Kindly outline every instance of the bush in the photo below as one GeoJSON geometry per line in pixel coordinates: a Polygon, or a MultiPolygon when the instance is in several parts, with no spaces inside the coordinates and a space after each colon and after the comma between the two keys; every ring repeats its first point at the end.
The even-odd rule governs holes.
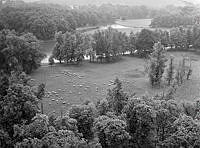
{"type": "Polygon", "coordinates": [[[88,140],[93,138],[94,134],[92,129],[95,116],[93,108],[89,105],[76,105],[78,106],[74,106],[70,109],[69,113],[69,117],[75,119],[77,121],[78,131],[83,134],[83,137],[88,140]]]}
{"type": "Polygon", "coordinates": [[[123,121],[119,119],[115,118],[110,118],[106,116],[101,116],[97,118],[94,125],[98,135],[98,137],[102,146],[102,148],[115,147],[117,148],[126,147],[128,146],[129,140],[131,138],[129,134],[126,130],[126,123],[123,121]]]}

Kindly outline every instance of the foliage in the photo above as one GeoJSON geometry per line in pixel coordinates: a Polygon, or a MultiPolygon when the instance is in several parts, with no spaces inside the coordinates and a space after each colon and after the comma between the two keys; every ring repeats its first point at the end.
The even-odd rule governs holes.
{"type": "Polygon", "coordinates": [[[140,147],[151,147],[152,143],[153,136],[154,130],[154,122],[155,114],[153,108],[146,103],[142,100],[136,98],[132,98],[131,100],[130,98],[126,106],[124,107],[123,114],[125,118],[127,125],[127,130],[130,134],[132,137],[132,139],[131,140],[135,147],[139,146],[140,147]]]}
{"type": "Polygon", "coordinates": [[[193,33],[191,28],[188,28],[186,33],[187,43],[187,48],[189,48],[192,44],[193,46],[193,33]]]}
{"type": "Polygon", "coordinates": [[[133,54],[136,50],[136,35],[132,32],[131,32],[128,38],[128,49],[130,52],[130,54],[133,54]]]}
{"type": "Polygon", "coordinates": [[[87,144],[85,140],[78,136],[73,132],[68,130],[60,130],[57,132],[51,132],[46,135],[42,138],[42,140],[44,144],[44,146],[49,147],[58,147],[62,148],[69,147],[85,147],[83,146],[87,147],[87,144]]]}
{"type": "Polygon", "coordinates": [[[5,96],[7,94],[7,90],[9,86],[9,79],[8,75],[3,72],[0,72],[0,97],[3,96],[5,96]]]}
{"type": "Polygon", "coordinates": [[[118,147],[116,148],[127,147],[128,145],[128,144],[130,137],[129,133],[126,130],[126,123],[122,120],[115,118],[111,118],[107,116],[101,116],[97,118],[94,125],[98,135],[98,137],[103,148],[107,148],[118,147]]]}
{"type": "Polygon", "coordinates": [[[93,8],[89,6],[87,7],[83,7],[80,9],[73,9],[66,7],[57,5],[47,4],[25,3],[14,4],[10,3],[6,3],[0,10],[0,28],[13,29],[18,33],[29,32],[33,33],[38,39],[44,40],[48,40],[53,38],[56,31],[61,31],[64,33],[68,31],[70,32],[76,30],[77,27],[92,26],[99,25],[103,22],[104,23],[110,23],[114,22],[111,14],[104,12],[99,9],[93,8]]]}
{"type": "Polygon", "coordinates": [[[106,113],[110,110],[109,105],[109,103],[107,99],[101,99],[103,100],[99,100],[97,103],[97,107],[98,113],[100,116],[105,115],[106,115],[106,113]]]}
{"type": "Polygon", "coordinates": [[[68,130],[73,131],[73,132],[78,134],[77,120],[74,119],[69,117],[70,116],[66,115],[63,117],[57,117],[54,121],[52,126],[56,128],[56,130],[68,130]]]}
{"type": "Polygon", "coordinates": [[[194,48],[199,48],[200,46],[200,42],[199,44],[200,40],[200,37],[199,37],[195,40],[194,44],[194,48]]]}
{"type": "Polygon", "coordinates": [[[0,132],[0,147],[3,148],[11,147],[12,146],[11,141],[11,139],[8,133],[1,129],[0,132]]]}
{"type": "Polygon", "coordinates": [[[87,36],[83,34],[81,34],[77,32],[73,33],[67,32],[64,34],[61,33],[63,32],[58,32],[56,35],[56,41],[57,41],[52,54],[52,58],[54,58],[60,61],[60,64],[63,60],[64,61],[68,63],[69,62],[76,62],[78,65],[84,58],[85,53],[86,55],[86,51],[89,47],[89,42],[86,42],[89,40],[86,40],[87,36]]]}
{"type": "Polygon", "coordinates": [[[170,30],[170,34],[171,46],[176,48],[177,49],[182,49],[180,48],[184,49],[187,48],[187,33],[185,29],[181,27],[177,28],[174,28],[170,30]]]}
{"type": "Polygon", "coordinates": [[[151,26],[155,28],[160,27],[166,28],[170,28],[182,26],[193,25],[194,23],[194,17],[190,16],[185,16],[177,14],[173,14],[175,15],[170,15],[160,16],[153,18],[152,23],[151,21],[151,26]]]}
{"type": "Polygon", "coordinates": [[[157,30],[156,28],[155,32],[158,39],[164,47],[169,47],[170,43],[170,35],[168,31],[164,31],[160,29],[157,30]]]}
{"type": "Polygon", "coordinates": [[[173,100],[167,96],[163,97],[165,98],[161,98],[155,101],[156,105],[154,108],[155,109],[156,117],[155,123],[156,131],[156,140],[157,145],[162,144],[164,140],[166,140],[172,133],[173,135],[173,130],[172,128],[175,120],[179,117],[180,113],[180,107],[179,109],[177,102],[173,100]]]}
{"type": "Polygon", "coordinates": [[[128,100],[128,96],[127,94],[123,92],[122,85],[122,83],[117,77],[114,82],[115,87],[113,89],[109,89],[108,91],[107,98],[106,98],[108,102],[109,108],[113,110],[112,111],[116,113],[116,115],[120,115],[122,112],[122,111],[128,100]]]}
{"type": "Polygon", "coordinates": [[[152,54],[150,55],[149,64],[149,79],[152,86],[160,86],[161,80],[163,76],[164,70],[166,65],[165,64],[167,60],[166,57],[165,52],[166,52],[162,45],[160,44],[162,43],[156,43],[154,46],[154,50],[152,54]]]}
{"type": "Polygon", "coordinates": [[[15,147],[18,148],[32,147],[35,148],[42,148],[43,147],[42,142],[43,141],[36,138],[32,139],[33,138],[26,138],[28,139],[24,139],[21,143],[17,143],[15,147]]]}
{"type": "Polygon", "coordinates": [[[174,72],[175,74],[174,70],[175,72],[174,61],[174,57],[170,56],[169,64],[167,69],[166,72],[167,70],[166,76],[166,80],[169,86],[170,84],[171,86],[172,81],[173,83],[174,77],[174,72]]]}
{"type": "Polygon", "coordinates": [[[174,122],[173,129],[174,130],[172,135],[164,141],[164,146],[167,147],[199,147],[200,145],[199,141],[200,139],[199,134],[200,130],[199,121],[196,121],[192,119],[193,118],[185,115],[182,115],[174,122]]]}
{"type": "Polygon", "coordinates": [[[147,57],[151,52],[152,54],[152,51],[154,43],[158,42],[157,41],[156,34],[152,31],[146,29],[142,29],[137,38],[136,43],[136,47],[138,51],[138,54],[142,57],[147,57]]]}
{"type": "Polygon", "coordinates": [[[69,117],[75,119],[77,122],[78,131],[83,134],[83,137],[87,139],[89,139],[93,138],[94,134],[92,129],[95,116],[95,113],[93,108],[90,104],[88,105],[80,105],[74,106],[70,109],[69,113],[69,117]]]}
{"type": "Polygon", "coordinates": [[[26,125],[14,125],[14,133],[13,138],[14,136],[15,140],[19,139],[32,138],[36,138],[40,139],[44,137],[48,132],[49,131],[48,127],[49,125],[48,121],[48,117],[45,115],[37,114],[32,120],[30,124],[26,125]]]}
{"type": "Polygon", "coordinates": [[[44,54],[40,52],[39,42],[38,41],[32,34],[28,33],[21,36],[17,36],[15,33],[8,30],[3,30],[1,31],[0,32],[0,39],[2,40],[0,48],[0,52],[2,55],[4,59],[2,65],[5,65],[1,68],[5,71],[10,72],[14,70],[16,71],[20,70],[21,71],[25,71],[26,73],[30,73],[34,70],[38,68],[40,65],[41,60],[44,58],[44,54]]]}
{"type": "Polygon", "coordinates": [[[179,61],[179,64],[177,70],[176,68],[175,81],[178,85],[183,84],[185,75],[186,75],[186,69],[185,62],[186,60],[184,56],[182,59],[182,60],[179,61]]]}
{"type": "Polygon", "coordinates": [[[102,63],[102,59],[105,58],[106,62],[108,62],[112,61],[118,57],[123,53],[125,52],[126,46],[127,37],[126,34],[118,31],[109,27],[108,29],[100,31],[95,32],[93,36],[93,40],[94,40],[93,44],[93,48],[96,53],[96,55],[100,57],[102,63]]]}
{"type": "Polygon", "coordinates": [[[152,98],[145,96],[138,98],[134,97],[130,98],[123,92],[121,83],[119,79],[115,80],[113,89],[110,90],[107,98],[101,101],[95,106],[92,102],[88,101],[81,105],[72,106],[70,110],[65,115],[57,116],[54,114],[48,117],[42,114],[38,114],[38,101],[42,99],[45,85],[43,84],[36,88],[29,85],[30,78],[24,73],[20,74],[12,73],[9,79],[8,88],[5,95],[1,97],[0,124],[0,146],[5,147],[14,146],[18,148],[29,147],[59,147],[57,148],[74,147],[92,148],[95,147],[120,147],[150,147],[189,146],[199,146],[199,101],[193,104],[184,104],[181,106],[174,100],[173,93],[176,88],[175,85],[171,85],[169,92],[163,95],[158,95],[152,98]]]}
{"type": "Polygon", "coordinates": [[[31,123],[27,125],[15,125],[14,128],[14,138],[19,140],[20,139],[24,139],[20,142],[16,142],[16,147],[22,148],[23,147],[28,147],[32,146],[39,147],[51,147],[56,146],[61,148],[68,147],[78,147],[76,146],[83,147],[87,147],[87,145],[86,141],[82,138],[82,134],[78,133],[77,127],[76,124],[77,124],[76,120],[72,119],[67,116],[63,117],[56,117],[58,118],[53,121],[53,125],[54,126],[50,125],[50,118],[44,115],[40,114],[38,114],[33,118],[31,123]]]}
{"type": "Polygon", "coordinates": [[[19,124],[23,123],[24,120],[30,122],[33,117],[35,116],[38,111],[38,99],[34,93],[32,87],[27,84],[26,80],[26,76],[25,74],[15,75],[13,74],[9,82],[10,82],[7,90],[7,94],[6,95],[1,97],[0,104],[0,124],[9,134],[10,136],[13,132],[12,128],[14,124],[19,124]]]}

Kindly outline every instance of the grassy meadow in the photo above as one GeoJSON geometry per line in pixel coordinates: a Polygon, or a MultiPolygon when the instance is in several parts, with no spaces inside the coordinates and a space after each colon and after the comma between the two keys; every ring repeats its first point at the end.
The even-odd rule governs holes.
{"type": "MultiPolygon", "coordinates": [[[[139,96],[146,94],[153,95],[161,91],[165,91],[165,88],[152,88],[149,83],[148,77],[145,71],[145,61],[142,59],[134,57],[124,56],[119,62],[106,64],[101,64],[89,63],[89,61],[84,61],[80,66],[61,64],[57,64],[53,66],[48,66],[47,64],[43,64],[40,68],[31,75],[35,80],[36,83],[46,83],[47,94],[44,99],[44,110],[47,114],[53,111],[59,113],[62,108],[65,109],[69,108],[72,104],[79,104],[87,100],[91,100],[95,102],[99,99],[105,98],[107,93],[107,89],[111,88],[113,87],[112,83],[117,76],[123,83],[124,90],[130,95],[135,93],[139,96]]],[[[200,98],[200,74],[200,56],[192,52],[167,52],[168,56],[173,55],[176,59],[176,64],[184,56],[192,58],[193,73],[190,81],[185,81],[183,85],[179,87],[176,93],[176,98],[181,101],[187,101],[194,100],[200,98]]],[[[119,28],[118,27],[119,31],[130,33],[132,30],[139,31],[143,28],[148,28],[149,20],[126,20],[124,21],[118,21],[115,23],[124,27],[119,28]]],[[[44,53],[49,57],[55,44],[55,41],[47,41],[45,42],[41,42],[41,46],[44,53]]],[[[48,61],[46,58],[44,62],[48,61]]],[[[92,30],[93,32],[96,30],[92,30]]]]}
{"type": "MultiPolygon", "coordinates": [[[[79,66],[61,64],[57,64],[53,66],[44,65],[31,75],[37,83],[45,82],[46,84],[47,93],[44,99],[44,106],[45,114],[55,110],[57,113],[61,110],[61,106],[65,106],[65,110],[66,109],[73,104],[79,104],[87,100],[91,100],[95,102],[99,99],[105,98],[107,93],[107,89],[111,88],[113,87],[112,83],[117,76],[123,83],[124,90],[130,95],[135,93],[139,96],[146,94],[153,95],[161,91],[166,89],[164,88],[158,88],[156,89],[151,87],[148,80],[148,77],[145,72],[145,60],[138,58],[125,56],[127,57],[123,57],[121,61],[115,63],[105,64],[96,64],[85,61],[79,66]]],[[[176,63],[184,56],[190,57],[193,59],[192,63],[193,69],[193,73],[190,81],[185,81],[183,85],[179,88],[176,94],[177,99],[181,101],[186,101],[198,99],[200,96],[200,90],[199,92],[200,84],[200,61],[199,63],[200,56],[193,53],[187,52],[172,52],[167,54],[169,55],[173,54],[176,59],[176,63]]]]}

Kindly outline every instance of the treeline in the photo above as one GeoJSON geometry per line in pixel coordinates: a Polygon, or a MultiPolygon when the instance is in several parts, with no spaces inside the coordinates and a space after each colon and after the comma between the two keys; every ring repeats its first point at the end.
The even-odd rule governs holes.
{"type": "Polygon", "coordinates": [[[43,40],[48,40],[53,38],[56,31],[57,32],[62,31],[63,33],[68,31],[69,32],[76,30],[77,27],[83,27],[105,25],[109,24],[114,23],[115,19],[137,19],[152,18],[159,15],[160,13],[169,14],[163,9],[159,10],[150,8],[143,6],[130,6],[116,5],[106,4],[99,6],[95,6],[91,5],[69,8],[71,7],[50,4],[26,3],[22,1],[6,1],[5,3],[1,4],[0,9],[0,31],[4,28],[12,30],[14,29],[17,33],[29,32],[33,33],[38,39],[43,40]]]}
{"type": "Polygon", "coordinates": [[[151,18],[152,14],[155,14],[153,10],[148,8],[144,6],[133,6],[133,7],[118,5],[110,5],[110,4],[98,6],[83,6],[71,8],[70,7],[50,4],[25,3],[21,1],[8,1],[0,6],[0,30],[5,28],[7,29],[14,30],[19,33],[28,32],[32,33],[39,39],[44,40],[48,40],[53,38],[56,31],[57,32],[62,31],[63,33],[67,31],[70,32],[76,30],[76,28],[81,27],[94,26],[105,25],[114,23],[115,19],[134,19],[151,18]]]}
{"type": "Polygon", "coordinates": [[[52,39],[57,31],[61,31],[63,32],[76,30],[77,27],[87,26],[91,26],[103,24],[109,24],[115,22],[111,15],[107,13],[94,8],[87,7],[82,9],[75,9],[67,8],[57,5],[51,5],[35,4],[21,3],[13,5],[9,4],[4,4],[0,9],[0,29],[6,28],[11,30],[13,29],[17,32],[21,33],[26,32],[30,32],[34,34],[38,39],[45,40],[52,39]]]}
{"type": "Polygon", "coordinates": [[[153,18],[153,19],[150,26],[154,28],[160,27],[169,28],[177,27],[182,26],[194,25],[195,24],[195,20],[194,17],[189,16],[175,15],[169,15],[165,16],[161,16],[153,18]]]}
{"type": "Polygon", "coordinates": [[[72,33],[67,32],[63,34],[60,31],[56,36],[56,45],[54,48],[52,55],[50,59],[50,64],[53,64],[55,59],[61,62],[73,63],[72,62],[79,64],[84,58],[84,56],[90,56],[90,62],[110,62],[118,60],[122,55],[127,54],[143,57],[148,57],[153,51],[153,45],[159,41],[165,48],[172,50],[190,50],[190,48],[199,48],[200,46],[199,42],[200,38],[200,26],[195,24],[195,26],[186,28],[181,27],[173,28],[169,31],[157,29],[153,30],[144,29],[137,33],[131,33],[128,35],[110,27],[109,29],[96,31],[93,35],[87,35],[76,32],[72,33]]]}
{"type": "Polygon", "coordinates": [[[168,13],[161,13],[158,15],[153,17],[152,21],[150,26],[155,28],[159,27],[170,28],[184,26],[184,27],[191,26],[196,24],[200,24],[200,15],[198,10],[199,8],[195,6],[187,6],[183,7],[179,7],[167,8],[168,9],[168,13]],[[171,11],[173,12],[170,12],[171,11]]]}
{"type": "Polygon", "coordinates": [[[49,59],[49,62],[51,65],[54,64],[54,59],[59,60],[60,63],[64,62],[63,61],[67,63],[71,63],[73,62],[77,64],[78,64],[83,60],[85,55],[86,55],[86,51],[90,49],[91,43],[90,37],[84,34],[82,34],[78,32],[73,33],[67,32],[64,34],[61,33],[63,32],[58,32],[56,35],[56,44],[53,50],[52,55],[49,59]]]}

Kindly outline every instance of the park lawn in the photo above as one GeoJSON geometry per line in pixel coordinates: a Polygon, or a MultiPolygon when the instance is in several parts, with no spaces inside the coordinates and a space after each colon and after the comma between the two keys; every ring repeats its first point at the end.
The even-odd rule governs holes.
{"type": "Polygon", "coordinates": [[[117,24],[128,27],[133,28],[147,28],[151,27],[149,26],[151,23],[151,19],[128,19],[126,20],[117,20],[116,23],[117,24]]]}
{"type": "MultiPolygon", "coordinates": [[[[44,65],[41,67],[31,75],[37,84],[42,82],[46,83],[46,88],[48,93],[44,99],[44,112],[48,114],[54,111],[58,113],[62,110],[68,109],[71,105],[76,104],[82,103],[87,100],[90,100],[95,102],[100,99],[106,98],[107,90],[108,89],[113,87],[112,82],[117,76],[123,83],[124,90],[130,95],[135,93],[139,96],[147,94],[151,96],[166,89],[163,88],[157,89],[151,87],[148,80],[148,76],[145,72],[145,64],[144,60],[139,58],[125,56],[127,57],[123,57],[121,61],[115,63],[105,64],[101,64],[89,63],[88,61],[84,61],[80,66],[61,64],[57,64],[53,66],[44,65]]],[[[200,98],[200,75],[199,77],[200,69],[200,61],[199,63],[200,56],[193,53],[187,52],[172,52],[167,55],[173,54],[176,59],[176,64],[180,60],[183,55],[186,55],[193,58],[192,67],[193,65],[193,74],[190,81],[185,81],[183,85],[178,89],[176,94],[176,98],[181,101],[194,100],[200,98]]]]}

